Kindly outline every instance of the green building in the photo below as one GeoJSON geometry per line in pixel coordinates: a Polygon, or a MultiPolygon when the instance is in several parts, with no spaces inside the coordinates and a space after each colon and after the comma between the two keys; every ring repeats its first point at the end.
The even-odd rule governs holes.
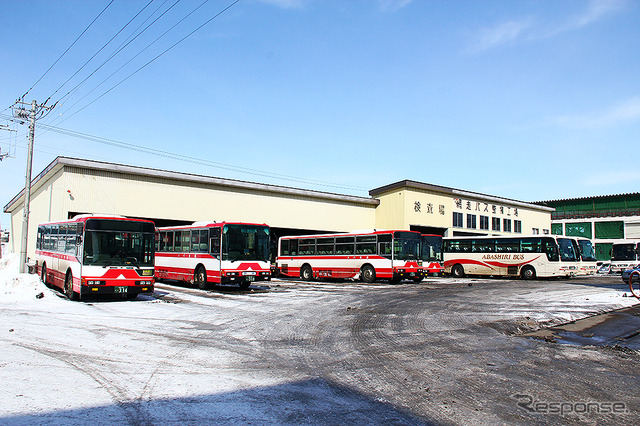
{"type": "Polygon", "coordinates": [[[558,200],[544,201],[533,203],[557,209],[551,215],[551,234],[589,238],[594,242],[597,259],[604,261],[610,259],[611,245],[616,241],[628,239],[640,239],[640,193],[623,194],[558,200]]]}

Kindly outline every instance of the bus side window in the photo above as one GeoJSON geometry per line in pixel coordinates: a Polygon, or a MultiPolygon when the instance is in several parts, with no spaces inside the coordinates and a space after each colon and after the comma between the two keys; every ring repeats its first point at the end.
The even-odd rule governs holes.
{"type": "Polygon", "coordinates": [[[289,244],[290,240],[283,240],[281,241],[280,254],[282,256],[288,256],[289,254],[289,244]]]}
{"type": "Polygon", "coordinates": [[[552,239],[545,239],[541,242],[544,248],[543,250],[547,257],[549,261],[558,261],[559,259],[559,253],[558,248],[554,240],[552,239]]]}
{"type": "Polygon", "coordinates": [[[392,254],[391,243],[392,242],[379,242],[379,255],[390,258],[392,254]]]}
{"type": "Polygon", "coordinates": [[[217,227],[215,228],[211,228],[210,231],[210,252],[213,256],[218,257],[220,256],[220,244],[221,238],[220,233],[220,229],[221,228],[217,227]]]}

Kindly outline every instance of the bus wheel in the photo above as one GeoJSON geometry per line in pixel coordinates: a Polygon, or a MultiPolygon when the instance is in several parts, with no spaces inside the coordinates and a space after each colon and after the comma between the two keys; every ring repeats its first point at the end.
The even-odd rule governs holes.
{"type": "Polygon", "coordinates": [[[521,278],[527,280],[531,280],[536,278],[536,273],[534,268],[530,266],[526,266],[521,269],[521,270],[520,274],[521,278]]]}
{"type": "Polygon", "coordinates": [[[463,278],[465,275],[464,269],[462,265],[458,264],[457,264],[452,267],[451,274],[456,278],[463,278]]]}
{"type": "Polygon", "coordinates": [[[305,281],[311,281],[313,278],[313,273],[311,267],[306,264],[301,268],[300,273],[300,278],[305,281]]]}
{"type": "Polygon", "coordinates": [[[47,270],[46,265],[47,264],[43,263],[41,273],[41,279],[44,284],[48,286],[47,279],[47,270]]]}
{"type": "Polygon", "coordinates": [[[194,281],[198,288],[202,290],[206,290],[208,288],[208,284],[206,271],[204,267],[202,266],[198,266],[194,274],[194,281]]]}
{"type": "Polygon", "coordinates": [[[363,282],[368,283],[372,283],[374,282],[376,278],[376,274],[374,268],[370,265],[364,265],[361,269],[360,275],[363,282]]]}
{"type": "Polygon", "coordinates": [[[71,272],[67,273],[64,286],[64,290],[65,294],[69,300],[78,300],[78,294],[73,291],[73,278],[71,272]]]}

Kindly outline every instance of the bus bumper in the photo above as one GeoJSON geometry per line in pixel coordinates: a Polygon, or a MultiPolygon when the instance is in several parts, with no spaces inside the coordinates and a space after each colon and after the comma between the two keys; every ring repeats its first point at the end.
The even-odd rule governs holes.
{"type": "Polygon", "coordinates": [[[148,284],[146,285],[113,286],[91,286],[85,285],[81,287],[81,295],[103,295],[126,296],[132,296],[144,293],[145,294],[152,294],[154,291],[154,284],[148,284]]]}
{"type": "Polygon", "coordinates": [[[250,284],[254,282],[261,282],[270,281],[271,277],[270,273],[267,273],[263,275],[262,274],[247,276],[238,275],[234,276],[230,275],[225,275],[221,277],[221,284],[237,284],[248,283],[250,284]]]}
{"type": "Polygon", "coordinates": [[[393,278],[391,278],[395,281],[404,280],[413,280],[416,278],[421,278],[425,275],[424,274],[422,270],[412,271],[399,271],[397,270],[393,272],[393,278]]]}

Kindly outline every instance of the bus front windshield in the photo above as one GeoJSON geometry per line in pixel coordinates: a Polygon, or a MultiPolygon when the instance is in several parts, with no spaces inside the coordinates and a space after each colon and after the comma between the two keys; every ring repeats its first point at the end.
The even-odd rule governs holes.
{"type": "Polygon", "coordinates": [[[426,261],[442,261],[442,247],[443,241],[441,236],[422,236],[421,243],[421,260],[426,261]]]}
{"type": "Polygon", "coordinates": [[[632,260],[636,260],[636,256],[635,245],[634,243],[624,243],[622,244],[614,244],[612,248],[611,260],[615,260],[619,261],[622,260],[627,261],[632,260]]]}
{"type": "Polygon", "coordinates": [[[412,232],[396,232],[394,235],[394,260],[418,260],[420,257],[420,235],[412,232]]]}
{"type": "Polygon", "coordinates": [[[572,240],[564,238],[559,238],[558,243],[560,255],[560,261],[577,261],[578,259],[576,251],[572,240]]]}
{"type": "Polygon", "coordinates": [[[581,256],[583,261],[596,261],[596,257],[595,252],[593,245],[591,241],[585,240],[578,240],[581,256]]]}
{"type": "Polygon", "coordinates": [[[83,253],[83,265],[115,266],[153,267],[154,259],[155,228],[152,224],[143,222],[97,219],[87,220],[84,236],[83,253]]]}
{"type": "Polygon", "coordinates": [[[222,248],[222,260],[236,261],[245,260],[255,260],[268,262],[270,258],[270,231],[268,226],[233,224],[228,224],[223,227],[222,248]]]}

